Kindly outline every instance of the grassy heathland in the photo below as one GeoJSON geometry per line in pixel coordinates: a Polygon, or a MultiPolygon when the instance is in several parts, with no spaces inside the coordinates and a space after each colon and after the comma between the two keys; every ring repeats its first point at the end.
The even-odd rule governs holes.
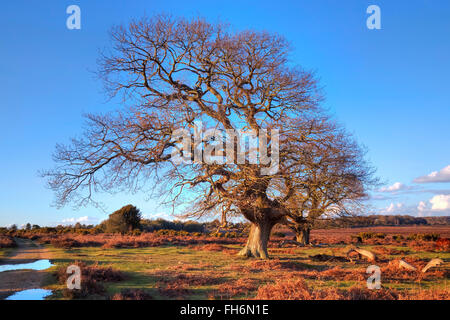
{"type": "MultiPolygon", "coordinates": [[[[443,289],[447,288],[448,283],[449,268],[445,266],[430,271],[424,275],[415,272],[401,271],[391,266],[395,260],[401,258],[416,266],[423,266],[430,258],[440,258],[448,262],[450,258],[450,252],[427,252],[399,246],[383,246],[381,251],[377,245],[360,246],[379,254],[380,262],[370,263],[363,260],[355,262],[344,261],[346,245],[336,245],[324,248],[274,248],[270,250],[273,259],[266,261],[244,259],[234,255],[240,249],[238,245],[208,245],[201,247],[182,247],[172,246],[124,249],[76,248],[68,250],[49,247],[55,265],[54,270],[76,261],[110,267],[123,272],[125,277],[123,281],[107,283],[105,297],[112,296],[124,289],[144,289],[155,299],[225,299],[230,298],[237,299],[254,298],[257,294],[258,288],[265,285],[296,279],[304,279],[307,285],[314,288],[339,288],[343,289],[358,286],[364,287],[368,275],[364,272],[370,264],[379,265],[382,270],[381,279],[383,288],[416,291],[429,288],[443,289]]],[[[45,287],[56,291],[52,298],[63,298],[59,291],[65,288],[65,284],[58,284],[55,279],[49,278],[45,287]]]]}
{"type": "MultiPolygon", "coordinates": [[[[245,238],[224,239],[206,236],[190,235],[174,236],[146,233],[139,235],[126,235],[102,234],[94,235],[72,234],[21,234],[22,237],[39,244],[39,252],[51,259],[54,266],[48,270],[42,288],[54,290],[49,299],[254,299],[450,299],[449,279],[450,275],[450,243],[448,239],[450,227],[429,229],[409,228],[316,230],[312,233],[313,246],[300,247],[280,236],[273,236],[269,248],[270,260],[247,259],[236,255],[245,242],[245,238]],[[82,291],[76,293],[66,290],[67,268],[71,263],[82,266],[82,291]],[[368,290],[366,284],[368,276],[366,270],[369,265],[379,266],[381,271],[381,290],[368,290]],[[367,261],[365,257],[348,256],[348,249],[356,242],[357,247],[371,251],[376,255],[376,261],[367,261]],[[420,271],[430,260],[438,257],[445,263],[424,273],[420,271]],[[411,271],[399,268],[399,260],[403,260],[419,270],[411,271]],[[436,241],[436,232],[441,239],[436,241]]],[[[0,252],[1,263],[5,264],[21,248],[2,248],[0,252]]]]}

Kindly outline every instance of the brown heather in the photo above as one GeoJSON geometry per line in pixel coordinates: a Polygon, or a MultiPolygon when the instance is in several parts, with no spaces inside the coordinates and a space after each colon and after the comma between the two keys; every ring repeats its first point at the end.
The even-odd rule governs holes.
{"type": "Polygon", "coordinates": [[[149,293],[144,290],[136,289],[124,289],[119,293],[114,294],[111,298],[111,300],[152,300],[153,298],[149,293]]]}
{"type": "Polygon", "coordinates": [[[450,289],[429,289],[410,291],[409,292],[384,288],[377,290],[370,290],[366,288],[358,286],[354,286],[346,290],[333,288],[319,289],[311,289],[302,278],[301,279],[287,280],[278,281],[274,284],[263,285],[259,288],[255,299],[266,300],[450,300],[450,289]]]}
{"type": "MultiPolygon", "coordinates": [[[[71,263],[80,267],[82,284],[81,289],[65,289],[61,292],[65,298],[74,299],[86,298],[86,297],[94,295],[104,295],[105,293],[104,282],[118,282],[124,280],[124,276],[122,272],[115,270],[110,267],[101,266],[97,264],[87,265],[85,263],[76,261],[78,262],[71,263]]],[[[66,273],[68,265],[63,265],[56,270],[55,275],[60,284],[65,284],[70,275],[66,273]]]]}
{"type": "Polygon", "coordinates": [[[11,236],[5,235],[1,235],[0,233],[0,248],[12,248],[16,246],[16,244],[14,240],[11,236]]]}

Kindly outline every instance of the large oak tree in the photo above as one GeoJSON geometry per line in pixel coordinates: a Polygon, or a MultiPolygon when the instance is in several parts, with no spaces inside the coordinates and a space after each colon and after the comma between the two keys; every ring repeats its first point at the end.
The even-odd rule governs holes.
{"type": "MultiPolygon", "coordinates": [[[[174,132],[181,129],[192,131],[196,121],[201,121],[203,125],[224,132],[228,130],[252,130],[257,134],[275,129],[280,130],[279,152],[281,161],[299,159],[308,151],[287,142],[302,138],[302,142],[314,141],[317,133],[313,121],[308,121],[313,127],[306,126],[302,119],[322,118],[318,105],[321,99],[314,75],[289,62],[289,45],[284,38],[276,34],[247,30],[237,32],[222,24],[212,24],[200,19],[187,20],[165,16],[156,16],[114,28],[111,33],[113,47],[99,59],[99,74],[110,96],[122,98],[124,107],[115,113],[87,116],[88,125],[83,137],[72,141],[69,145],[58,145],[54,157],[57,164],[56,168],[45,173],[52,189],[56,191],[58,204],[63,205],[72,200],[81,206],[91,201],[95,191],[115,191],[125,189],[141,189],[145,186],[159,186],[167,202],[175,206],[191,201],[190,213],[199,216],[222,209],[224,214],[231,212],[244,216],[252,225],[248,241],[240,255],[268,258],[267,245],[272,227],[284,219],[291,210],[289,203],[296,190],[287,188],[285,193],[275,191],[276,181],[290,176],[298,167],[281,166],[282,170],[268,175],[261,173],[261,168],[270,166],[265,163],[207,163],[199,161],[188,163],[174,163],[172,153],[177,144],[173,139],[174,132]]],[[[212,140],[201,140],[200,147],[207,147],[212,140]]],[[[236,153],[224,154],[236,161],[236,153]]],[[[272,148],[274,141],[269,135],[268,146],[272,148]]]]}

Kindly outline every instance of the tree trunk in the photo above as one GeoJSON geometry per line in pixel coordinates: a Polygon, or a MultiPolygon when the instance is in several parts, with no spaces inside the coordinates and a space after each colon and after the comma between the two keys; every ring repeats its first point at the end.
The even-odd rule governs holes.
{"type": "Polygon", "coordinates": [[[307,225],[296,226],[296,241],[303,245],[307,245],[310,244],[310,229],[307,225]]]}
{"type": "Polygon", "coordinates": [[[269,259],[267,248],[270,235],[271,231],[274,225],[269,222],[262,222],[257,224],[252,223],[251,229],[250,231],[248,240],[245,247],[240,251],[238,255],[248,257],[252,257],[264,259],[269,259]]]}

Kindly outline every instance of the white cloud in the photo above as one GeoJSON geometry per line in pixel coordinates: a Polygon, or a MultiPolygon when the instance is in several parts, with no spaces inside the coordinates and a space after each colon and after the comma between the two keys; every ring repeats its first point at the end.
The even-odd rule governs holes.
{"type": "Polygon", "coordinates": [[[384,213],[398,213],[398,211],[400,211],[404,208],[404,204],[402,203],[391,203],[388,207],[381,211],[384,213]]]}
{"type": "Polygon", "coordinates": [[[450,182],[450,165],[449,165],[439,171],[435,171],[425,176],[422,176],[415,179],[414,182],[419,183],[423,183],[450,182]]]}
{"type": "Polygon", "coordinates": [[[440,211],[450,209],[450,195],[436,195],[430,200],[429,201],[432,205],[431,209],[434,210],[440,211]]]}
{"type": "Polygon", "coordinates": [[[378,190],[379,192],[390,193],[396,193],[402,191],[411,190],[415,188],[412,186],[408,186],[400,182],[397,182],[390,186],[384,187],[383,187],[378,190]]]}
{"type": "Polygon", "coordinates": [[[145,219],[155,220],[156,219],[163,219],[171,221],[171,220],[176,219],[180,219],[171,215],[165,212],[158,212],[160,213],[144,214],[141,216],[145,219]]]}
{"type": "Polygon", "coordinates": [[[393,186],[384,187],[380,188],[379,192],[390,192],[397,191],[402,189],[404,185],[402,183],[398,182],[397,182],[392,185],[393,186]]]}
{"type": "Polygon", "coordinates": [[[426,201],[422,201],[418,204],[416,212],[417,216],[445,216],[450,215],[450,195],[435,195],[430,200],[426,201]]]}
{"type": "Polygon", "coordinates": [[[416,204],[405,204],[401,202],[393,202],[388,206],[384,208],[380,208],[375,211],[374,214],[395,215],[408,215],[421,217],[430,216],[450,216],[450,195],[442,194],[433,196],[431,199],[421,201],[416,204]]]}
{"type": "Polygon", "coordinates": [[[86,216],[82,216],[84,217],[73,218],[69,218],[61,220],[63,224],[65,224],[69,225],[78,223],[90,225],[88,224],[94,224],[98,223],[98,218],[86,216]]]}

